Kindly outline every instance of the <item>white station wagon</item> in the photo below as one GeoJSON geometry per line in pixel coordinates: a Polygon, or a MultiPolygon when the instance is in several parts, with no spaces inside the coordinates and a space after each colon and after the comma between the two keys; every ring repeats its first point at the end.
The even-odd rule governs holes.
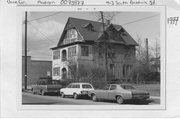
{"type": "Polygon", "coordinates": [[[60,89],[60,93],[63,98],[66,96],[73,96],[75,100],[76,99],[80,97],[80,96],[84,96],[87,95],[88,97],[88,91],[93,90],[94,90],[93,86],[89,83],[71,83],[65,88],[60,89]]]}

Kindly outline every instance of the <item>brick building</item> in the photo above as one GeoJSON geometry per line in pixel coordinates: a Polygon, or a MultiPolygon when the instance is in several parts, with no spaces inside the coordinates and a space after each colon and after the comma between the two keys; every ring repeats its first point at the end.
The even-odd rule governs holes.
{"type": "Polygon", "coordinates": [[[108,45],[107,52],[107,60],[108,72],[112,74],[110,78],[123,79],[130,78],[130,73],[136,58],[135,57],[136,48],[134,48],[138,45],[136,42],[123,27],[119,25],[109,24],[105,24],[105,32],[103,32],[103,25],[101,22],[97,22],[88,20],[73,18],[69,18],[66,24],[62,34],[56,47],[52,48],[53,55],[52,58],[52,68],[53,76],[52,74],[53,79],[57,80],[61,80],[69,78],[72,78],[69,67],[69,66],[73,61],[76,65],[77,69],[82,65],[87,68],[92,68],[96,67],[104,69],[105,65],[104,61],[105,59],[104,50],[101,45],[97,45],[99,41],[105,40],[108,45]]]}
{"type": "MultiPolygon", "coordinates": [[[[47,75],[51,76],[52,66],[52,61],[48,61],[36,60],[31,60],[31,56],[27,56],[27,84],[29,85],[33,84],[37,82],[37,79],[38,81],[40,77],[46,77],[47,75]]],[[[24,71],[25,65],[24,67],[25,63],[25,58],[26,57],[22,56],[22,84],[24,87],[24,79],[25,71],[24,73],[25,69],[24,71]]]]}

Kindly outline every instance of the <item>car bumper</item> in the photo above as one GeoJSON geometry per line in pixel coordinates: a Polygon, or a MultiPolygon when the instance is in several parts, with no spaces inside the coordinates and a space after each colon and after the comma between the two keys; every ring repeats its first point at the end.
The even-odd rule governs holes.
{"type": "Polygon", "coordinates": [[[150,95],[135,95],[131,98],[133,99],[144,100],[150,98],[150,95]]]}
{"type": "Polygon", "coordinates": [[[77,95],[80,96],[88,96],[88,91],[82,91],[77,95]]]}
{"type": "Polygon", "coordinates": [[[57,90],[48,90],[45,92],[51,92],[54,93],[52,92],[57,93],[61,91],[57,90]]]}

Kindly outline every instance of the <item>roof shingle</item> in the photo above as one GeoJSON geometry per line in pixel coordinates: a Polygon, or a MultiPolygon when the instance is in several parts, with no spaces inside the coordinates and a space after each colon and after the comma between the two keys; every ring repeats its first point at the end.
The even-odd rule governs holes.
{"type": "MultiPolygon", "coordinates": [[[[98,39],[103,33],[103,24],[100,22],[87,20],[76,18],[74,18],[70,17],[67,22],[66,26],[65,27],[62,35],[57,46],[61,46],[60,45],[63,39],[63,37],[62,37],[66,30],[70,29],[71,28],[75,28],[82,36],[85,41],[93,41],[98,40],[98,39]],[[88,25],[89,23],[93,28],[93,30],[90,30],[85,27],[86,26],[88,25]]],[[[112,24],[114,28],[115,28],[117,32],[122,32],[122,31],[124,32],[120,34],[121,39],[120,41],[122,44],[122,39],[124,42],[124,44],[129,45],[138,45],[137,43],[124,28],[120,25],[116,25],[112,24]]]]}

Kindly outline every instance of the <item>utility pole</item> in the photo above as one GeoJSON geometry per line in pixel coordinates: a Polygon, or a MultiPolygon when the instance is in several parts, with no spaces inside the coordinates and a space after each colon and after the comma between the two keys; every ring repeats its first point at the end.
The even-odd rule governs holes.
{"type": "MultiPolygon", "coordinates": [[[[105,53],[104,52],[105,56],[105,81],[108,81],[108,61],[107,56],[108,52],[107,54],[108,49],[107,51],[107,46],[106,39],[103,40],[104,49],[105,53]]],[[[102,10],[100,13],[101,13],[101,16],[103,28],[103,34],[105,34],[105,29],[104,18],[102,10]]]]}
{"type": "Polygon", "coordinates": [[[146,44],[146,61],[148,68],[149,66],[149,49],[148,42],[148,38],[145,39],[146,41],[145,40],[146,44]]]}
{"type": "Polygon", "coordinates": [[[25,73],[24,78],[25,80],[24,79],[25,83],[25,90],[27,90],[27,10],[25,13],[25,73]]]}

